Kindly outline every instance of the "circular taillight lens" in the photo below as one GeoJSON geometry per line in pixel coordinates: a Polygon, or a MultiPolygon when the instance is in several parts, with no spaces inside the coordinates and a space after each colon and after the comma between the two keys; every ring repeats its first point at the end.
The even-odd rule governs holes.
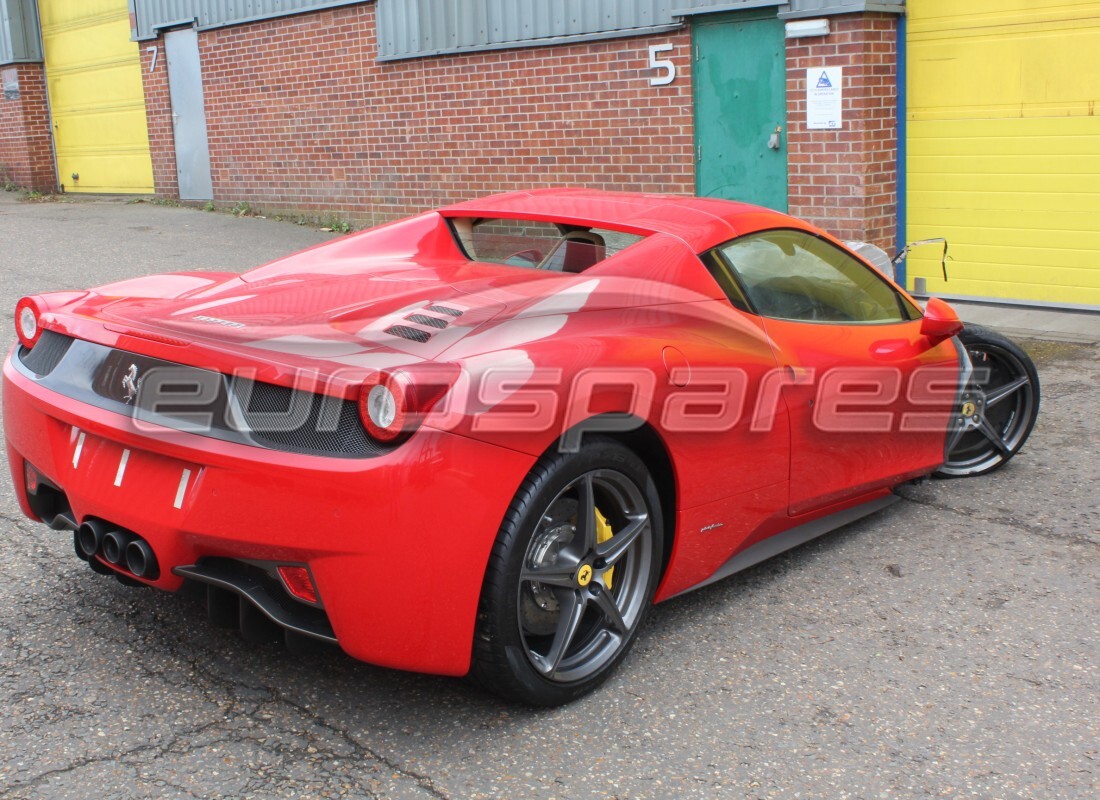
{"type": "Polygon", "coordinates": [[[391,376],[380,374],[362,387],[359,399],[359,410],[362,423],[370,435],[381,441],[391,441],[399,437],[405,430],[407,419],[407,397],[404,385],[391,376]]]}
{"type": "Polygon", "coordinates": [[[27,298],[23,298],[17,305],[15,319],[18,338],[25,347],[32,348],[39,338],[41,331],[39,320],[39,312],[34,302],[27,298]]]}
{"type": "Polygon", "coordinates": [[[391,390],[387,387],[380,385],[376,385],[368,392],[367,405],[367,412],[372,423],[379,428],[390,429],[393,425],[397,415],[397,402],[391,390]]]}

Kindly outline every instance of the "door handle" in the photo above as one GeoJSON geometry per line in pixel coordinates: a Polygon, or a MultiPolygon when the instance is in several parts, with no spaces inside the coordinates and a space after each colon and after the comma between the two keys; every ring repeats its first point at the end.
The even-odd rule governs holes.
{"type": "Polygon", "coordinates": [[[781,140],[782,126],[777,125],[768,140],[767,146],[771,149],[775,150],[779,150],[781,146],[781,140]]]}

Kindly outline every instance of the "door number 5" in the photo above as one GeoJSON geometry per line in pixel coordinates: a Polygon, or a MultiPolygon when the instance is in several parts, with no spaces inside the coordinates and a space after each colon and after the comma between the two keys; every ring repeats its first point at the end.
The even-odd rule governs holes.
{"type": "Polygon", "coordinates": [[[672,51],[674,46],[671,42],[649,46],[649,68],[663,72],[649,79],[650,86],[662,86],[671,84],[676,78],[676,65],[669,59],[658,59],[659,54],[672,51]]]}

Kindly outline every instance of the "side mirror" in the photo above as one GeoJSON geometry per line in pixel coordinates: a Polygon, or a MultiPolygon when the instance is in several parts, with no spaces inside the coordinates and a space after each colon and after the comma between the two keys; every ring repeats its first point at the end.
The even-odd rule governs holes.
{"type": "Polygon", "coordinates": [[[920,329],[920,333],[925,336],[934,344],[938,343],[958,334],[964,327],[956,312],[949,304],[938,298],[933,297],[928,300],[920,329]]]}

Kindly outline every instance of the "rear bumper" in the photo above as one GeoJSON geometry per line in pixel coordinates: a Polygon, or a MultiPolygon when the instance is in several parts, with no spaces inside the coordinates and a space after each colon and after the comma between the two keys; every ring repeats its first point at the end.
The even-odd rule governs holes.
{"type": "Polygon", "coordinates": [[[4,426],[16,494],[25,513],[35,519],[24,484],[25,460],[64,492],[76,522],[95,516],[139,534],[154,548],[162,570],[153,585],[168,590],[178,590],[184,579],[172,570],[214,557],[308,564],[339,645],[354,658],[385,666],[459,676],[468,670],[477,605],[488,556],[506,508],[534,460],[530,456],[447,433],[423,429],[394,451],[367,459],[330,458],[274,451],[143,424],[139,429],[131,418],[82,403],[43,388],[11,366],[10,357],[4,364],[3,390],[4,426]]]}

